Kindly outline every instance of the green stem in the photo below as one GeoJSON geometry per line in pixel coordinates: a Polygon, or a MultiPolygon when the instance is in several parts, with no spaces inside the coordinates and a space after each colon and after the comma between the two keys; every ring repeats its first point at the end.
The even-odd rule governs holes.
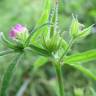
{"type": "Polygon", "coordinates": [[[59,63],[62,59],[63,57],[64,59],[64,55],[65,57],[67,53],[72,46],[74,40],[72,38],[69,42],[69,45],[68,46],[62,55],[59,60],[59,63]]]}
{"type": "Polygon", "coordinates": [[[60,64],[56,64],[55,67],[57,78],[59,90],[59,96],[64,96],[64,86],[62,73],[61,66],[60,64]]]}

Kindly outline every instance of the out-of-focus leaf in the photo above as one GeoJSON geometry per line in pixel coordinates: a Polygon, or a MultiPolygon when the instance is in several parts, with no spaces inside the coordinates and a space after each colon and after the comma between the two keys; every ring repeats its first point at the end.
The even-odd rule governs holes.
{"type": "Polygon", "coordinates": [[[96,80],[96,75],[94,74],[88,69],[81,65],[77,63],[75,64],[68,64],[79,70],[84,74],[89,77],[93,79],[94,80],[96,80]]]}
{"type": "Polygon", "coordinates": [[[7,96],[7,91],[9,84],[14,72],[14,70],[16,66],[19,62],[18,62],[21,58],[22,55],[20,54],[19,53],[8,67],[6,70],[6,71],[2,80],[1,88],[0,92],[0,96],[7,96]]]}
{"type": "Polygon", "coordinates": [[[13,50],[8,50],[0,52],[0,56],[6,55],[11,53],[15,53],[14,52],[13,50]]]}
{"type": "Polygon", "coordinates": [[[43,57],[39,57],[34,63],[33,65],[34,69],[37,69],[45,64],[46,64],[46,63],[48,60],[48,58],[43,57]]]}
{"type": "Polygon", "coordinates": [[[8,40],[7,39],[3,33],[4,32],[0,32],[0,41],[4,44],[10,48],[14,49],[15,47],[15,45],[13,43],[8,40]]]}
{"type": "Polygon", "coordinates": [[[91,60],[96,59],[96,50],[94,50],[96,49],[92,50],[80,53],[69,56],[65,57],[64,62],[67,63],[72,63],[81,62],[85,62],[91,60]]]}

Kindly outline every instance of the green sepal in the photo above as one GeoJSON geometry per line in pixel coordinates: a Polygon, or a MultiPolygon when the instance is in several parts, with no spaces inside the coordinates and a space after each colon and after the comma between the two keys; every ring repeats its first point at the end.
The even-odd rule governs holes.
{"type": "Polygon", "coordinates": [[[78,34],[80,25],[80,23],[79,23],[77,18],[73,17],[73,18],[70,29],[70,33],[73,38],[76,38],[78,34]]]}

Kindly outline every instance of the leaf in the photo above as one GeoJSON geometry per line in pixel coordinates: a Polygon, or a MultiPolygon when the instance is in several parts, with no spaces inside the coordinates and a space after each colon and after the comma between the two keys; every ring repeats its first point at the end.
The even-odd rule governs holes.
{"type": "Polygon", "coordinates": [[[48,19],[49,24],[48,29],[48,37],[52,37],[54,33],[54,29],[55,17],[55,9],[53,9],[49,15],[49,21],[48,19]],[[51,24],[52,24],[52,25],[51,26],[51,24]]]}
{"type": "Polygon", "coordinates": [[[63,78],[62,71],[62,66],[58,63],[56,63],[54,67],[55,67],[57,79],[58,86],[59,92],[59,96],[64,96],[65,93],[64,90],[63,78]]]}
{"type": "Polygon", "coordinates": [[[85,62],[91,60],[95,60],[96,58],[96,50],[94,50],[96,49],[92,50],[80,53],[69,56],[65,57],[64,62],[65,63],[72,63],[81,62],[85,62]]]}
{"type": "Polygon", "coordinates": [[[0,56],[6,55],[11,53],[15,53],[14,52],[13,50],[8,50],[0,52],[0,56]]]}
{"type": "Polygon", "coordinates": [[[38,47],[32,44],[30,44],[30,47],[39,54],[41,55],[48,56],[51,54],[46,50],[38,47]]]}
{"type": "Polygon", "coordinates": [[[54,34],[57,34],[58,29],[57,31],[58,27],[58,3],[56,3],[56,6],[52,11],[49,16],[49,27],[48,25],[49,32],[48,32],[50,35],[51,38],[54,34]],[[52,24],[52,25],[51,26],[51,24],[52,24]]]}
{"type": "Polygon", "coordinates": [[[88,69],[77,63],[78,64],[68,64],[79,70],[84,74],[89,77],[93,79],[94,80],[96,80],[96,75],[94,74],[88,69]]]}
{"type": "Polygon", "coordinates": [[[35,32],[48,25],[48,23],[44,23],[46,24],[43,24],[36,28],[32,30],[31,34],[29,36],[25,42],[25,47],[26,45],[27,47],[30,42],[31,38],[34,34],[35,32]]]}
{"type": "Polygon", "coordinates": [[[14,70],[16,66],[19,62],[19,61],[21,58],[21,54],[18,54],[13,61],[8,67],[6,70],[6,71],[2,80],[2,83],[0,92],[0,96],[7,96],[7,90],[10,83],[10,81],[13,75],[14,71],[14,70]]]}
{"type": "Polygon", "coordinates": [[[46,64],[46,63],[48,60],[48,58],[43,57],[39,57],[34,63],[33,65],[34,69],[38,69],[39,68],[45,64],[46,64]]]}
{"type": "MultiPolygon", "coordinates": [[[[37,26],[39,26],[47,22],[48,20],[50,9],[50,4],[51,6],[50,1],[51,0],[44,0],[45,2],[44,11],[41,17],[37,23],[37,26]]],[[[33,41],[39,36],[43,33],[41,32],[46,32],[48,29],[48,27],[45,27],[40,30],[34,33],[34,35],[32,37],[32,41],[33,41]]]]}
{"type": "Polygon", "coordinates": [[[62,41],[61,39],[61,45],[64,50],[66,50],[68,47],[68,43],[62,38],[61,37],[62,41]]]}
{"type": "Polygon", "coordinates": [[[80,32],[78,36],[80,37],[78,38],[83,38],[89,35],[92,29],[93,25],[89,26],[89,27],[84,29],[80,32]]]}
{"type": "Polygon", "coordinates": [[[7,39],[3,33],[1,32],[0,31],[0,36],[1,42],[7,45],[9,48],[14,49],[15,47],[15,45],[11,42],[8,40],[7,39]],[[2,41],[3,41],[4,42],[2,42],[2,41]]]}

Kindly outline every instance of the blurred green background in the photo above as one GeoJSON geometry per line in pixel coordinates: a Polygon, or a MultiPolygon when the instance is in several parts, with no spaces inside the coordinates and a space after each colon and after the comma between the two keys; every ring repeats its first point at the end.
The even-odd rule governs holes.
{"type": "MultiPolygon", "coordinates": [[[[37,70],[33,70],[33,66],[31,66],[35,63],[38,64],[42,62],[43,61],[38,61],[37,63],[36,59],[40,56],[34,56],[33,57],[31,53],[25,54],[23,59],[17,67],[15,72],[14,70],[14,76],[10,85],[9,92],[9,96],[56,96],[56,83],[55,72],[53,67],[50,62],[45,62],[46,64],[42,67],[41,67],[37,70]]],[[[44,0],[0,0],[0,31],[4,32],[4,34],[8,35],[8,33],[12,27],[13,26],[18,23],[22,24],[29,28],[30,29],[34,28],[33,27],[39,19],[44,9],[44,0]]],[[[67,32],[71,23],[72,19],[72,14],[76,15],[81,23],[82,23],[86,26],[93,24],[95,24],[96,20],[96,0],[60,0],[59,5],[59,25],[61,29],[62,30],[67,32]]],[[[96,81],[94,81],[88,77],[83,74],[79,71],[75,69],[70,66],[66,65],[65,67],[64,65],[64,69],[62,68],[64,76],[65,88],[66,96],[96,96],[96,81]]],[[[86,50],[95,49],[96,47],[96,26],[94,25],[93,30],[89,36],[83,40],[73,46],[73,52],[82,52],[86,50]]],[[[13,54],[2,57],[0,57],[0,84],[1,82],[1,78],[6,70],[6,69],[8,65],[14,57],[14,54],[13,54]]],[[[96,74],[96,60],[94,61],[87,62],[83,65],[87,68],[95,74],[96,74]]],[[[5,46],[0,43],[0,50],[2,50],[6,49],[6,46],[5,46]]]]}

